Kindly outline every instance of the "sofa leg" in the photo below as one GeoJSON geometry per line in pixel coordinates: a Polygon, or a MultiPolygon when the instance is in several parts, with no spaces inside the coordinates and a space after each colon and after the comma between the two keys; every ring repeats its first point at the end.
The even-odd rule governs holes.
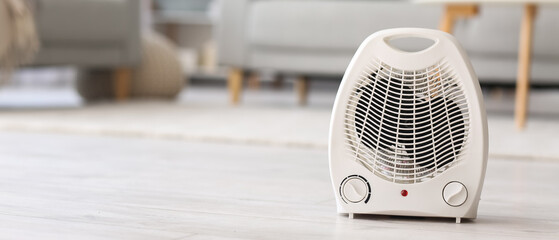
{"type": "Polygon", "coordinates": [[[118,101],[122,101],[128,99],[130,95],[131,70],[128,68],[119,68],[114,71],[114,77],[113,75],[114,83],[114,91],[115,99],[118,101]]]}
{"type": "Polygon", "coordinates": [[[240,101],[240,96],[242,91],[243,79],[243,70],[239,68],[233,68],[229,71],[228,80],[228,87],[230,95],[230,99],[232,104],[237,105],[240,101]]]}
{"type": "Polygon", "coordinates": [[[283,86],[284,80],[284,76],[281,74],[276,74],[272,83],[272,87],[275,89],[281,89],[283,86]]]}
{"type": "Polygon", "coordinates": [[[308,99],[309,84],[309,80],[308,77],[304,76],[300,76],[296,78],[295,86],[298,98],[298,104],[302,106],[307,105],[308,99]]]}
{"type": "Polygon", "coordinates": [[[258,72],[254,71],[252,72],[251,72],[248,78],[248,79],[247,83],[249,88],[255,90],[260,89],[261,80],[260,75],[258,72]]]}

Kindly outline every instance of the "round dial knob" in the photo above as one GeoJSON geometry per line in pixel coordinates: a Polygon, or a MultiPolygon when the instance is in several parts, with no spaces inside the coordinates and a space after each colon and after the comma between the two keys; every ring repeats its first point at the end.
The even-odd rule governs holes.
{"type": "Polygon", "coordinates": [[[362,179],[358,178],[352,178],[348,180],[347,180],[343,186],[342,191],[344,198],[348,201],[353,203],[357,203],[363,200],[364,200],[368,193],[368,189],[367,185],[362,179]]]}
{"type": "Polygon", "coordinates": [[[443,192],[443,197],[445,201],[445,202],[451,206],[456,207],[462,205],[466,200],[468,196],[468,193],[466,188],[462,183],[458,182],[450,182],[444,187],[443,192]]]}

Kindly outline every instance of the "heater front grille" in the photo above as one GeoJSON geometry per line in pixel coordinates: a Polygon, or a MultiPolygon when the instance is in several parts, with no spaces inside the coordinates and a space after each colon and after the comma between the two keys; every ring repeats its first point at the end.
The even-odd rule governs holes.
{"type": "Polygon", "coordinates": [[[468,105],[461,81],[457,77],[452,68],[443,60],[428,68],[416,70],[408,70],[396,69],[378,60],[374,60],[364,70],[361,76],[352,87],[345,115],[345,132],[347,149],[352,157],[378,176],[388,181],[407,184],[427,181],[454,165],[457,161],[461,160],[468,141],[469,123],[468,105]]]}

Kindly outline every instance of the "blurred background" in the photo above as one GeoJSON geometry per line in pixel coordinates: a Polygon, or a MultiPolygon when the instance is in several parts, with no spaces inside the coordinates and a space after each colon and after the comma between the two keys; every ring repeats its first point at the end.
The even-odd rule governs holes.
{"type": "MultiPolygon", "coordinates": [[[[117,136],[282,146],[326,149],[330,115],[336,92],[345,69],[359,45],[367,36],[379,30],[396,27],[420,27],[437,29],[444,13],[444,5],[405,1],[363,1],[183,0],[39,0],[23,1],[3,0],[0,5],[0,62],[2,69],[2,81],[0,87],[0,130],[88,135],[117,136]]],[[[475,17],[458,19],[452,31],[466,50],[479,77],[487,107],[490,129],[490,157],[559,159],[559,94],[559,7],[545,5],[539,9],[534,25],[532,65],[527,123],[523,130],[514,125],[515,90],[522,5],[483,5],[475,17]]]]}

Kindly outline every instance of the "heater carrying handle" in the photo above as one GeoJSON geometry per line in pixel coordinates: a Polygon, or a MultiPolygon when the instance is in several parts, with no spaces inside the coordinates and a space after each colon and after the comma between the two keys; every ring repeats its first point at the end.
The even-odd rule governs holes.
{"type": "Polygon", "coordinates": [[[445,39],[449,39],[449,34],[438,30],[418,28],[397,28],[395,29],[391,29],[385,30],[378,32],[379,36],[377,36],[385,46],[389,47],[390,49],[395,50],[401,53],[411,53],[409,54],[420,53],[430,51],[435,49],[441,47],[442,43],[445,39]],[[402,49],[391,44],[391,41],[401,39],[407,39],[405,38],[414,39],[412,38],[421,39],[425,39],[433,41],[428,46],[422,47],[418,50],[413,50],[411,51],[402,49]]]}

